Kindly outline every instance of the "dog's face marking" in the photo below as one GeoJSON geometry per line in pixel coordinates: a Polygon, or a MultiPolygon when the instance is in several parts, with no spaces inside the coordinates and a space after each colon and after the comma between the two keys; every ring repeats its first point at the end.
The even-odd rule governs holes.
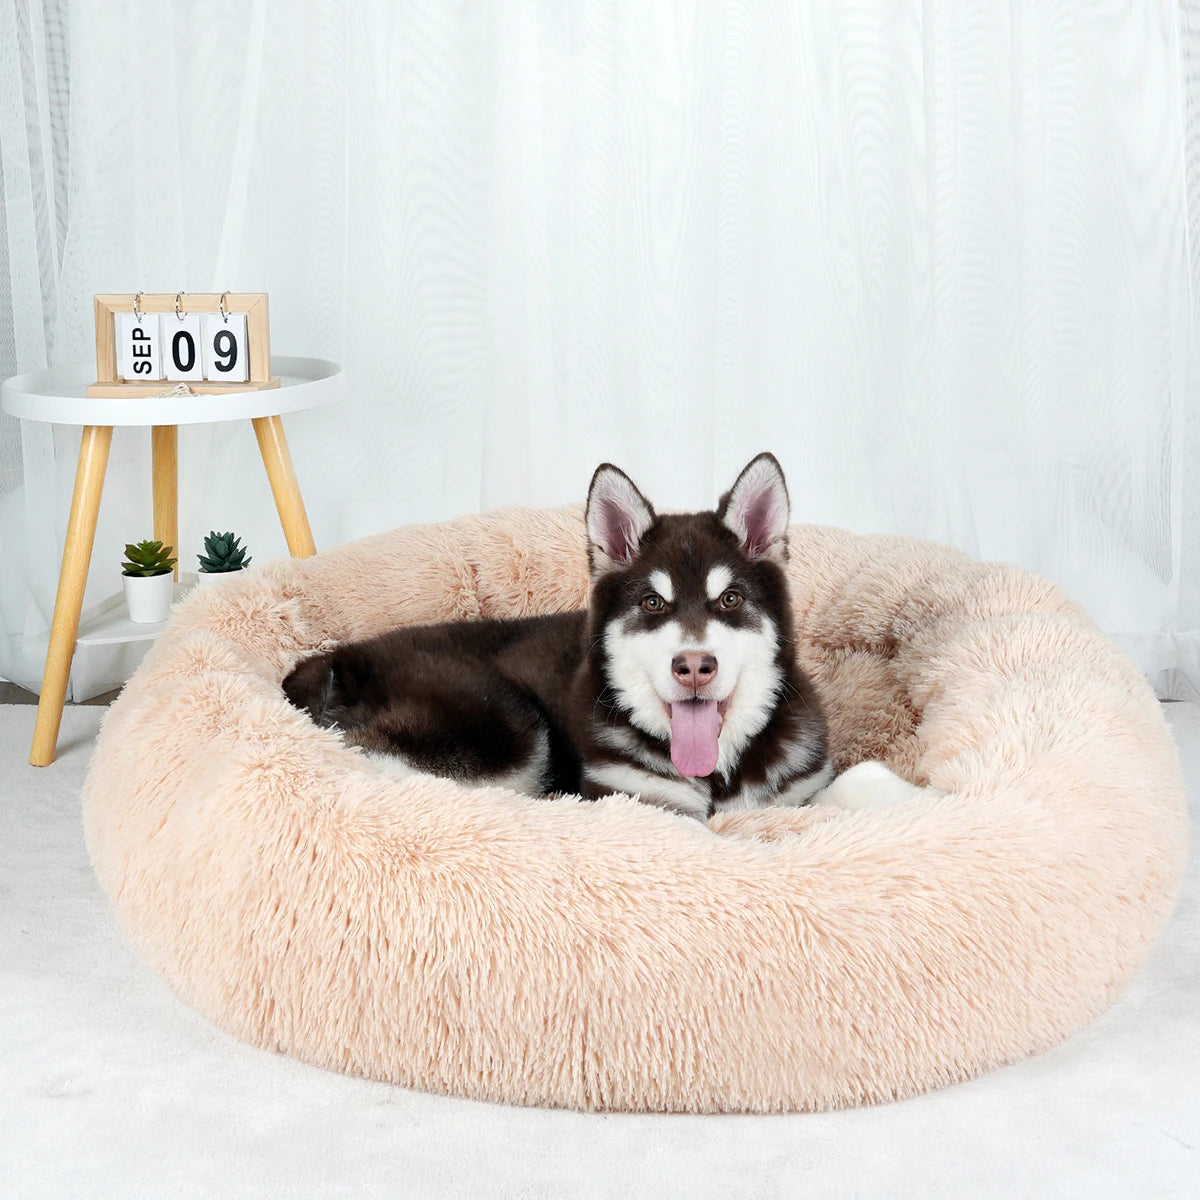
{"type": "Polygon", "coordinates": [[[706,582],[706,591],[709,601],[718,601],[726,591],[730,589],[733,582],[733,574],[731,569],[722,563],[710,569],[706,582]]]}
{"type": "Polygon", "coordinates": [[[746,595],[737,622],[707,614],[703,604],[679,605],[685,610],[682,618],[667,616],[650,624],[636,609],[608,625],[605,635],[605,648],[610,668],[608,683],[633,724],[651,736],[669,740],[672,733],[670,705],[687,701],[697,695],[717,702],[721,721],[716,772],[725,776],[748,742],[766,723],[784,678],[778,660],[780,648],[778,633],[772,621],[746,595]],[[719,663],[714,683],[694,690],[683,685],[672,674],[672,663],[677,655],[689,653],[711,654],[719,663]]]}
{"type": "Polygon", "coordinates": [[[777,462],[762,455],[748,466],[715,513],[658,516],[629,479],[614,467],[601,467],[592,483],[587,519],[593,579],[591,610],[603,642],[607,699],[641,732],[672,745],[672,758],[682,775],[730,774],[747,744],[768,722],[784,681],[783,658],[786,633],[772,616],[787,610],[786,589],[779,563],[786,557],[787,492],[777,462]],[[675,753],[685,738],[689,752],[675,753]]]}
{"type": "Polygon", "coordinates": [[[660,596],[668,604],[674,603],[675,597],[675,588],[670,576],[664,570],[652,570],[648,578],[648,585],[651,592],[660,596]]]}

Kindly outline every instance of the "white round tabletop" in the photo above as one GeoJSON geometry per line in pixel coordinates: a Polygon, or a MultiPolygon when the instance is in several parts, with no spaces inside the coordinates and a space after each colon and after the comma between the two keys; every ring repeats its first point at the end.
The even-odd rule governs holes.
{"type": "MultiPolygon", "coordinates": [[[[80,425],[117,426],[182,425],[280,415],[321,406],[341,399],[346,391],[342,367],[328,360],[272,355],[271,371],[280,377],[280,387],[262,390],[163,397],[133,396],[114,398],[89,398],[84,391],[95,379],[95,365],[86,365],[50,368],[12,377],[0,385],[0,409],[11,416],[36,421],[80,425]]],[[[163,391],[175,386],[164,381],[163,391]]]]}

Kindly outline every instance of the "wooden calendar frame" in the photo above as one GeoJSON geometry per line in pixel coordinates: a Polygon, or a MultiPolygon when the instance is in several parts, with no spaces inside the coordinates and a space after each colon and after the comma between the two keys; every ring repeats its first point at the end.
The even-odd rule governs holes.
{"type": "Polygon", "coordinates": [[[151,293],[94,295],[97,381],[86,388],[86,396],[106,398],[153,395],[170,389],[175,384],[166,380],[127,380],[118,374],[115,314],[135,312],[135,299],[138,311],[150,314],[175,313],[178,299],[179,310],[188,314],[230,312],[247,313],[248,382],[228,382],[209,380],[186,381],[188,388],[197,393],[231,393],[279,388],[280,378],[271,375],[270,360],[268,298],[267,293],[151,293]]]}

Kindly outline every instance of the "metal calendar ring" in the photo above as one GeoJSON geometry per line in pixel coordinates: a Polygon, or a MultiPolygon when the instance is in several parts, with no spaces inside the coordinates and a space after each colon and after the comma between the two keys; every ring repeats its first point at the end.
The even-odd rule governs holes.
{"type": "Polygon", "coordinates": [[[222,316],[224,323],[228,324],[229,316],[226,299],[230,293],[228,290],[222,293],[219,304],[219,310],[222,316]]]}
{"type": "Polygon", "coordinates": [[[140,301],[143,293],[140,291],[135,294],[133,302],[133,313],[139,325],[142,323],[142,313],[140,309],[140,301]]]}
{"type": "Polygon", "coordinates": [[[175,313],[178,320],[182,321],[185,314],[181,313],[180,308],[180,303],[183,292],[176,293],[175,302],[175,313]]]}

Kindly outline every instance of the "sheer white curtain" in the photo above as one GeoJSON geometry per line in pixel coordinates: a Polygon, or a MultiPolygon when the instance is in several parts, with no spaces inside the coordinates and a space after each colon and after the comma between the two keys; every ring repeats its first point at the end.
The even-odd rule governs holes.
{"type": "MultiPolygon", "coordinates": [[[[94,291],[269,290],[274,350],[341,360],[350,381],[346,404],[289,419],[289,434],[319,547],[402,523],[504,504],[580,500],[594,464],[610,456],[666,506],[709,504],[750,454],[771,447],[787,468],[797,519],[921,535],[1038,569],[1064,583],[1134,653],[1165,695],[1200,689],[1200,434],[1197,423],[1196,215],[1200,212],[1200,30],[1190,5],[1021,0],[1005,5],[910,0],[687,3],[616,0],[372,3],[79,3],[21,0],[0,8],[0,373],[90,359],[94,291]]],[[[35,684],[42,665],[30,650],[50,615],[79,432],[3,420],[0,438],[0,674],[35,684]]],[[[250,429],[223,425],[181,431],[181,544],[189,562],[209,526],[237,528],[262,560],[285,552],[250,429]]],[[[115,439],[87,601],[115,591],[121,544],[150,531],[148,433],[128,431],[115,439]]]]}

